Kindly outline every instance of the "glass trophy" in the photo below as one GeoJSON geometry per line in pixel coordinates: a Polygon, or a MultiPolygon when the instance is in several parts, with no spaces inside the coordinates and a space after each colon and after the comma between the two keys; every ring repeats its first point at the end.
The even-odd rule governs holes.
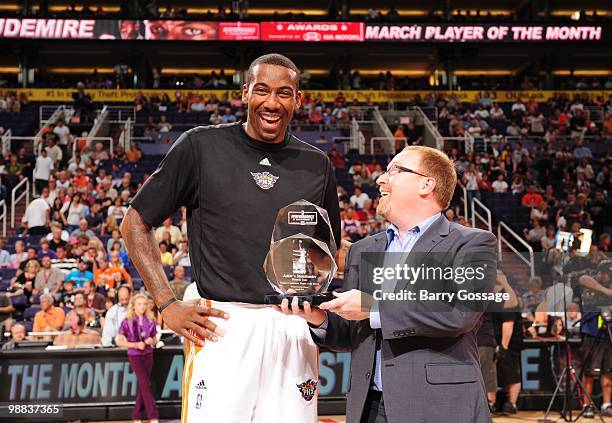
{"type": "Polygon", "coordinates": [[[273,230],[270,248],[264,263],[264,270],[268,280],[276,294],[265,295],[264,303],[269,304],[280,304],[283,299],[287,298],[290,304],[296,296],[301,307],[306,300],[314,307],[334,298],[327,290],[337,270],[337,266],[334,260],[336,249],[336,245],[328,214],[326,210],[305,200],[300,200],[283,207],[278,213],[273,230]]]}

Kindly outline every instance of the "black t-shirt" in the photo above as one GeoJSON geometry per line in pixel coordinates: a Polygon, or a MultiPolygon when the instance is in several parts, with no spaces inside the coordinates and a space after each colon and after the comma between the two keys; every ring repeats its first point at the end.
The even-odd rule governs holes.
{"type": "Polygon", "coordinates": [[[482,346],[497,347],[494,328],[493,324],[492,313],[487,312],[483,314],[481,321],[481,325],[477,333],[477,344],[479,347],[482,346]]]}
{"type": "Polygon", "coordinates": [[[514,323],[513,330],[508,347],[509,350],[516,352],[521,352],[523,345],[523,339],[521,314],[518,308],[503,312],[493,313],[493,323],[496,340],[501,349],[502,333],[502,326],[505,321],[513,321],[514,323]]]}
{"type": "Polygon", "coordinates": [[[187,223],[192,270],[200,295],[213,300],[263,303],[264,296],[273,291],[263,272],[263,263],[269,248],[274,223],[279,209],[302,198],[328,210],[337,247],[340,243],[339,209],[334,172],[328,157],[321,151],[288,134],[282,143],[269,144],[252,139],[248,136],[240,123],[213,126],[198,127],[184,133],[174,144],[155,172],[145,183],[132,201],[131,206],[139,212],[145,222],[152,226],[159,226],[181,206],[187,206],[187,223]]]}

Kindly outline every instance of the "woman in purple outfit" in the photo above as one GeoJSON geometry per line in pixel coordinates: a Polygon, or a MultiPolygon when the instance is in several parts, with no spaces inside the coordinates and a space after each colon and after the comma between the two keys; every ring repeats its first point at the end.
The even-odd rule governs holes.
{"type": "Polygon", "coordinates": [[[122,322],[115,343],[120,347],[128,348],[128,359],[137,378],[137,391],[135,407],[132,413],[132,417],[136,423],[140,423],[142,419],[150,419],[151,423],[158,423],[159,416],[151,386],[150,378],[153,365],[153,348],[157,342],[157,333],[156,322],[153,314],[148,307],[146,294],[135,294],[130,302],[126,319],[122,322]]]}

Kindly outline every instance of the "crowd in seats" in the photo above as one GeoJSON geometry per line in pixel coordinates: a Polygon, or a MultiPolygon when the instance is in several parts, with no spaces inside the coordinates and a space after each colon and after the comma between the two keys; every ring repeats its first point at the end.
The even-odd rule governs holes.
{"type": "Polygon", "coordinates": [[[488,91],[470,104],[460,102],[455,98],[443,98],[434,94],[425,100],[426,104],[438,107],[439,130],[444,136],[461,137],[468,134],[476,138],[481,138],[490,142],[503,141],[505,137],[512,137],[516,139],[538,138],[553,146],[556,141],[568,138],[574,140],[581,138],[597,141],[603,137],[612,137],[612,97],[599,96],[594,99],[585,94],[576,93],[572,98],[564,94],[557,94],[542,104],[533,98],[525,102],[519,99],[512,103],[497,103],[488,91]]]}
{"type": "MultiPolygon", "coordinates": [[[[103,333],[106,313],[118,300],[121,287],[126,286],[132,291],[142,289],[143,283],[128,257],[125,244],[118,229],[132,198],[147,176],[155,169],[161,157],[144,157],[137,147],[133,146],[126,152],[120,147],[115,148],[112,155],[100,145],[92,148],[77,144],[76,153],[72,156],[73,143],[79,143],[66,123],[59,121],[45,135],[45,146],[37,157],[30,155],[24,148],[3,158],[3,184],[11,184],[34,176],[39,196],[28,204],[15,236],[10,236],[0,252],[0,335],[18,321],[28,331],[70,330],[73,336],[65,335],[66,339],[80,338],[90,341],[96,337],[91,332],[103,333]]],[[[185,211],[180,211],[155,232],[163,252],[164,268],[176,291],[184,290],[191,276],[191,270],[187,243],[185,211]]]]}

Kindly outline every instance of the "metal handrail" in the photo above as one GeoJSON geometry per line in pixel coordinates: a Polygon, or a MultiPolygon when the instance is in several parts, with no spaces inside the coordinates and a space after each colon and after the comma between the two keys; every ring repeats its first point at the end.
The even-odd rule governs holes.
{"type": "Polygon", "coordinates": [[[466,154],[475,152],[474,151],[474,138],[470,133],[466,131],[464,135],[464,146],[465,152],[466,154]]]}
{"type": "Polygon", "coordinates": [[[464,216],[466,220],[468,217],[468,207],[467,190],[465,186],[459,181],[458,180],[457,185],[462,189],[463,195],[463,200],[464,216]]]}
{"type": "Polygon", "coordinates": [[[532,247],[524,240],[519,236],[507,225],[501,220],[498,225],[498,246],[499,260],[501,261],[503,256],[502,243],[503,243],[518,256],[521,260],[527,264],[530,268],[531,277],[535,276],[535,265],[534,252],[532,247]],[[526,247],[530,258],[526,259],[521,252],[520,252],[501,234],[502,228],[509,232],[513,237],[526,247]]]}
{"type": "Polygon", "coordinates": [[[11,138],[12,132],[10,128],[6,130],[6,132],[2,135],[1,140],[2,152],[3,154],[10,153],[11,151],[11,138]]]}
{"type": "Polygon", "coordinates": [[[476,228],[476,216],[482,223],[486,224],[489,231],[493,233],[492,222],[492,215],[490,209],[483,204],[478,198],[474,197],[472,200],[471,208],[472,212],[472,226],[476,228]],[[486,212],[486,218],[476,211],[476,205],[477,205],[486,212]]]}
{"type": "MultiPolygon", "coordinates": [[[[412,107],[416,112],[420,114],[423,121],[424,125],[429,131],[430,133],[434,135],[436,143],[436,149],[441,150],[439,151],[444,151],[444,139],[441,135],[436,125],[434,125],[425,113],[421,107],[417,106],[412,107]]],[[[436,114],[437,117],[437,111],[436,114]]],[[[466,217],[467,219],[467,214],[466,217]]]]}
{"type": "Polygon", "coordinates": [[[28,178],[23,178],[22,181],[17,184],[13,189],[11,193],[11,227],[14,228],[15,226],[15,208],[17,203],[25,196],[26,198],[26,208],[29,203],[29,186],[30,184],[28,178]],[[16,194],[18,189],[25,184],[25,191],[16,198],[16,194]]]}
{"type": "Polygon", "coordinates": [[[0,216],[0,220],[2,220],[2,236],[6,238],[7,218],[7,208],[6,201],[4,200],[0,200],[0,205],[2,208],[2,213],[0,216]]]}

